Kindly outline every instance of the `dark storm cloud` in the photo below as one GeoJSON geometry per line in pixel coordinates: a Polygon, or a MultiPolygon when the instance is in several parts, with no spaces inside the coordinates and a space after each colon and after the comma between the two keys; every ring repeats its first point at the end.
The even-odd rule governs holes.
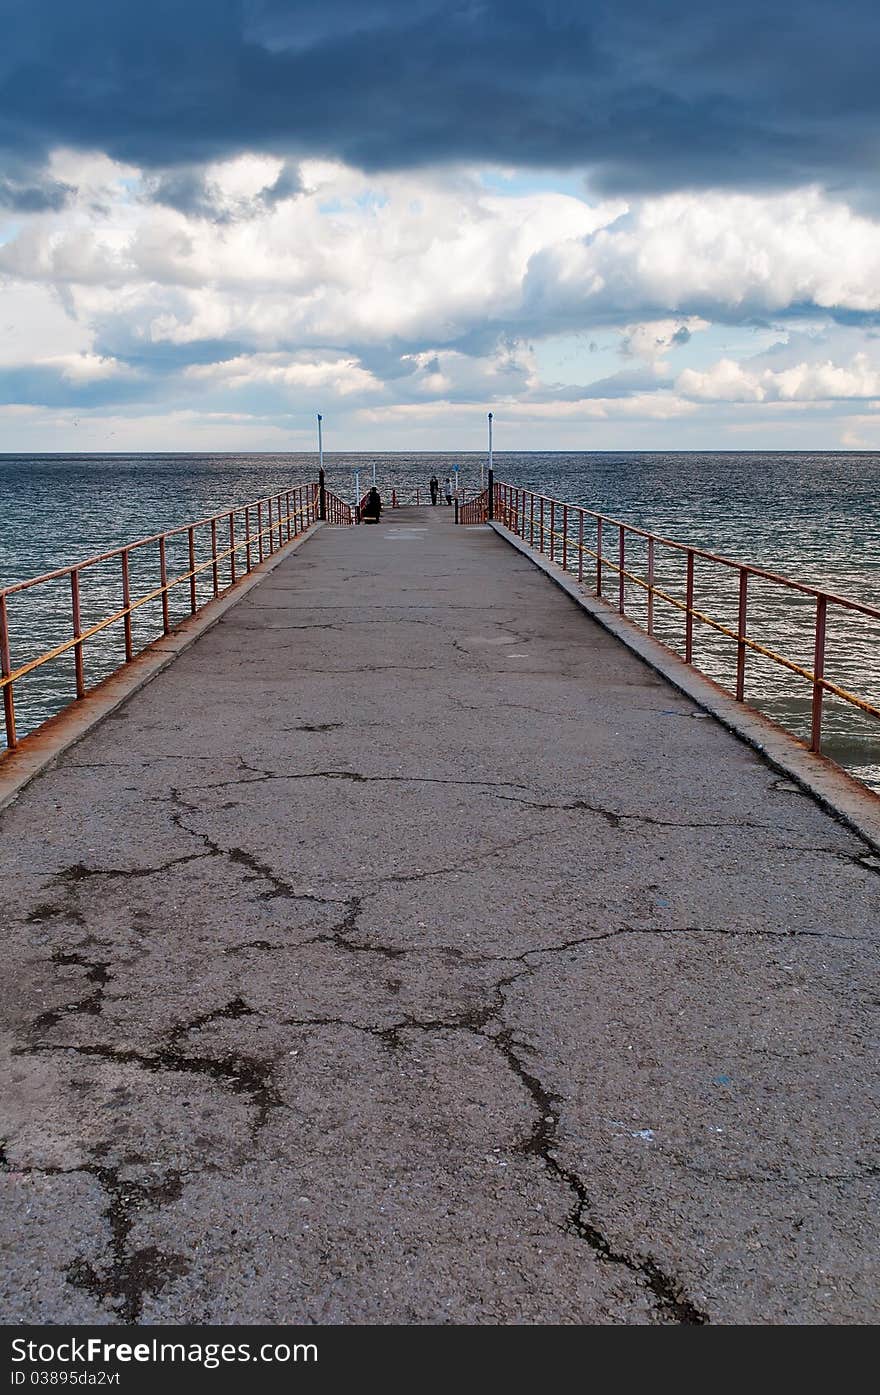
{"type": "Polygon", "coordinates": [[[59,211],[75,191],[68,185],[53,178],[47,170],[22,159],[14,150],[4,159],[0,168],[0,208],[22,213],[37,213],[59,211]]]}
{"type": "Polygon", "coordinates": [[[273,184],[261,192],[260,199],[263,203],[270,206],[291,198],[302,192],[303,188],[299,172],[295,166],[288,162],[284,166],[273,184]]]}
{"type": "Polygon", "coordinates": [[[211,184],[201,168],[190,166],[173,167],[152,175],[145,180],[144,196],[147,201],[170,207],[190,217],[202,218],[217,223],[228,223],[240,218],[251,216],[302,192],[302,184],[296,166],[286,161],[275,181],[254,198],[238,201],[232,208],[211,184]]]}
{"type": "Polygon", "coordinates": [[[148,180],[145,192],[147,199],[174,209],[189,216],[206,218],[212,221],[225,221],[224,215],[215,202],[204,176],[200,171],[185,167],[167,171],[148,180]]]}
{"type": "Polygon", "coordinates": [[[140,6],[112,0],[0,0],[4,42],[0,63],[0,144],[37,161],[52,144],[87,146],[155,168],[197,163],[250,148],[290,155],[325,154],[372,170],[462,159],[548,167],[590,166],[596,188],[633,191],[704,185],[780,185],[814,179],[844,187],[874,182],[879,89],[875,74],[877,21],[874,0],[801,0],[800,4],[725,0],[631,0],[628,4],[566,0],[501,0],[456,4],[446,0],[309,0],[153,0],[140,6]]]}
{"type": "Polygon", "coordinates": [[[73,190],[68,186],[57,181],[33,182],[18,182],[0,176],[0,207],[23,213],[37,213],[58,210],[64,206],[73,190]]]}

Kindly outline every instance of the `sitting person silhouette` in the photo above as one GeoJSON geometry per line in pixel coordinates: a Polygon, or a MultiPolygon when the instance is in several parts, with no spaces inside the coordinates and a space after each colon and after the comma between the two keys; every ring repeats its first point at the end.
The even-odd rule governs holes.
{"type": "Polygon", "coordinates": [[[361,510],[361,519],[363,523],[378,523],[381,512],[381,498],[376,487],[372,486],[361,510]]]}

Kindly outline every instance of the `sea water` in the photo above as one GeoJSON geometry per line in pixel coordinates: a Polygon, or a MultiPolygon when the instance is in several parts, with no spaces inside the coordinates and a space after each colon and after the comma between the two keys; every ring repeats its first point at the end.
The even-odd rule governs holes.
{"type": "MultiPolygon", "coordinates": [[[[865,453],[500,452],[495,454],[495,477],[687,543],[880,606],[880,455],[865,453]]],[[[169,528],[316,479],[315,454],[203,455],[0,455],[0,585],[7,585],[169,528]]],[[[486,457],[450,453],[325,455],[327,486],[351,501],[375,479],[388,503],[392,487],[409,500],[418,486],[426,498],[429,478],[453,474],[466,489],[478,487],[486,457]]],[[[812,666],[815,601],[753,579],[750,583],[749,634],[807,669],[812,666]]],[[[829,611],[827,677],[880,705],[880,625],[832,607],[829,611]]],[[[14,664],[70,636],[69,580],[9,598],[14,664]]],[[[880,790],[880,724],[835,698],[827,698],[822,744],[826,752],[867,783],[880,790]]],[[[746,698],[801,737],[809,732],[810,683],[751,653],[746,668],[746,698]]],[[[31,730],[73,697],[73,665],[69,654],[16,685],[19,734],[31,730]]],[[[735,629],[738,574],[696,561],[696,605],[735,629]]],[[[696,622],[693,657],[705,671],[730,688],[735,672],[736,644],[696,622]]],[[[121,603],[117,562],[83,578],[83,624],[121,603]]],[[[87,682],[95,682],[119,663],[120,625],[88,644],[87,682]]],[[[654,616],[658,636],[681,653],[684,635],[683,613],[658,601],[654,616]]],[[[659,548],[656,579],[670,594],[683,599],[683,559],[659,548]]],[[[153,550],[133,555],[133,589],[157,585],[153,550]]],[[[158,603],[135,615],[135,645],[159,633],[158,603]]],[[[645,592],[628,583],[626,609],[644,624],[645,592]]],[[[644,547],[630,540],[627,567],[644,574],[644,547]]],[[[585,585],[595,585],[595,561],[585,553],[585,585]]],[[[602,550],[616,559],[617,534],[608,533],[602,550]]],[[[607,567],[605,581],[617,601],[616,575],[607,567]]],[[[584,545],[595,546],[588,525],[584,545]]]]}

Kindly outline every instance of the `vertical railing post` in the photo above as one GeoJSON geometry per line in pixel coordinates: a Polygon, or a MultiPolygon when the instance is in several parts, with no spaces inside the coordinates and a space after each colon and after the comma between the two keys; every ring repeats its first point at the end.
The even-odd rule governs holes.
{"type": "Polygon", "coordinates": [[[625,612],[625,528],[623,524],[619,526],[618,573],[618,609],[622,616],[625,612]]]}
{"type": "Polygon", "coordinates": [[[170,629],[169,618],[169,608],[167,584],[167,573],[165,539],[164,535],[158,539],[161,597],[163,633],[167,635],[170,629]]]}
{"type": "Polygon", "coordinates": [[[234,512],[230,510],[229,517],[229,535],[230,557],[230,572],[231,584],[234,585],[236,581],[235,531],[234,528],[234,512]]]}
{"type": "Polygon", "coordinates": [[[248,505],[245,510],[245,533],[246,545],[245,550],[246,566],[246,570],[248,574],[252,571],[252,548],[251,537],[250,514],[250,506],[248,505]]]}
{"type": "Polygon", "coordinates": [[[217,554],[217,535],[216,518],[211,518],[211,525],[212,567],[213,592],[216,599],[219,593],[219,576],[217,554]]]}
{"type": "Polygon", "coordinates": [[[292,536],[292,528],[291,499],[291,492],[287,490],[286,497],[287,533],[287,540],[290,541],[292,536]]]}
{"type": "Polygon", "coordinates": [[[737,661],[736,670],[736,699],[744,702],[744,689],[746,654],[747,596],[748,573],[746,567],[741,567],[739,573],[737,661]]]}
{"type": "Polygon", "coordinates": [[[320,521],[326,521],[327,516],[326,505],[326,499],[325,476],[324,469],[319,469],[319,488],[318,513],[320,521]]]}
{"type": "Polygon", "coordinates": [[[278,538],[278,546],[279,550],[283,546],[284,538],[284,524],[282,514],[282,496],[280,492],[277,497],[277,516],[278,538]]]}
{"type": "Polygon", "coordinates": [[[274,553],[274,526],[272,504],[272,499],[270,495],[267,499],[268,522],[267,527],[267,534],[268,548],[270,556],[274,553]]]}
{"type": "Polygon", "coordinates": [[[494,470],[490,467],[487,473],[488,485],[487,503],[488,509],[488,520],[493,520],[495,516],[495,499],[494,470]]]}
{"type": "Polygon", "coordinates": [[[552,563],[555,559],[555,501],[551,499],[550,504],[550,522],[549,526],[550,540],[550,547],[549,556],[552,563]]]}
{"type": "Polygon", "coordinates": [[[815,626],[814,661],[813,669],[814,673],[811,720],[811,751],[820,754],[824,691],[823,683],[825,654],[827,597],[820,594],[817,598],[815,626]]]}
{"type": "Polygon", "coordinates": [[[602,527],[603,521],[601,516],[597,518],[596,577],[596,595],[601,598],[602,594],[602,574],[603,552],[603,529],[602,527]]]}
{"type": "Polygon", "coordinates": [[[130,661],[133,656],[132,629],[129,565],[129,553],[127,547],[121,553],[122,584],[124,639],[126,661],[130,661]]]}
{"type": "MultiPolygon", "coordinates": [[[[5,679],[9,678],[12,671],[8,625],[7,607],[5,594],[0,594],[0,675],[5,679]]],[[[7,749],[13,749],[17,746],[13,685],[9,683],[3,688],[6,743],[7,749]]]]}
{"type": "Polygon", "coordinates": [[[188,527],[188,546],[190,579],[190,597],[191,613],[195,615],[197,608],[196,582],[195,567],[195,549],[194,526],[188,527]]]}
{"type": "Polygon", "coordinates": [[[653,635],[654,621],[654,568],[655,564],[654,553],[654,537],[648,537],[647,549],[648,588],[647,597],[647,631],[649,635],[653,635]]]}
{"type": "Polygon", "coordinates": [[[568,507],[567,504],[563,506],[563,554],[562,564],[564,571],[568,570],[567,564],[568,544],[568,507]]]}
{"type": "Polygon", "coordinates": [[[259,563],[263,561],[264,554],[263,539],[262,510],[262,501],[258,501],[257,506],[258,551],[259,563]]]}
{"type": "MultiPolygon", "coordinates": [[[[81,624],[79,584],[79,574],[77,569],[73,569],[70,574],[71,586],[72,618],[74,638],[78,640],[82,633],[81,624]]],[[[79,700],[85,696],[84,670],[82,642],[74,644],[75,681],[76,695],[79,700]]]]}
{"type": "Polygon", "coordinates": [[[578,580],[581,584],[583,580],[584,538],[584,514],[583,509],[579,509],[579,516],[578,545],[578,580]]]}
{"type": "Polygon", "coordinates": [[[459,509],[460,507],[458,499],[454,499],[454,524],[458,525],[460,521],[459,514],[459,509]]]}
{"type": "Polygon", "coordinates": [[[685,645],[685,661],[691,664],[693,649],[693,614],[694,592],[694,554],[692,550],[688,550],[687,555],[686,584],[686,622],[685,645]]]}
{"type": "Polygon", "coordinates": [[[544,496],[540,496],[539,538],[539,550],[543,555],[544,549],[544,496]]]}
{"type": "Polygon", "coordinates": [[[534,547],[534,494],[530,492],[530,546],[534,547]]]}

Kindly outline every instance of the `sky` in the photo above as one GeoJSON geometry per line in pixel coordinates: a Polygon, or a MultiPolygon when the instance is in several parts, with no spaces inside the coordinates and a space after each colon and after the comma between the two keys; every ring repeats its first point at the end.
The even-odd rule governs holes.
{"type": "Polygon", "coordinates": [[[880,449],[880,24],[875,3],[687,0],[486,0],[130,0],[0,0],[0,451],[292,451],[312,449],[320,410],[328,450],[482,450],[491,409],[497,450],[880,449]]]}

